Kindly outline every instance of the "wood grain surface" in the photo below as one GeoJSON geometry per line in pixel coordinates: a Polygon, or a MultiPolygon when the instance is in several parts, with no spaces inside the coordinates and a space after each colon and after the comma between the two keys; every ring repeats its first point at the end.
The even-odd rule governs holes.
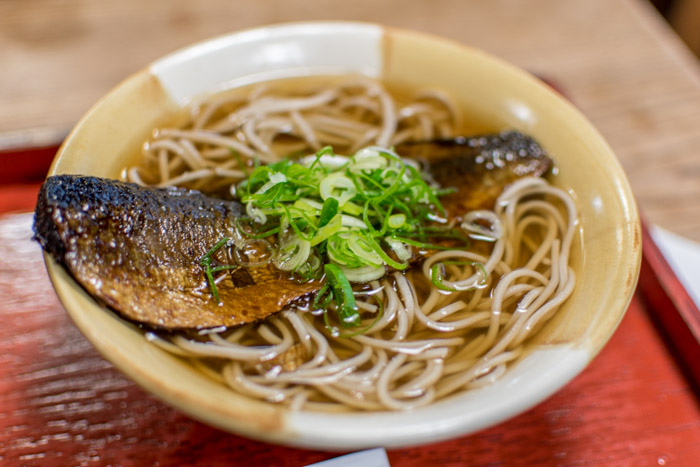
{"type": "MultiPolygon", "coordinates": [[[[607,138],[628,173],[635,194],[650,221],[700,242],[700,64],[646,0],[415,0],[408,2],[397,0],[269,0],[253,2],[222,0],[99,0],[3,0],[0,7],[0,146],[26,140],[26,129],[44,138],[48,134],[63,135],[98,98],[127,76],[162,55],[193,42],[246,27],[286,21],[332,19],[372,21],[442,35],[486,50],[560,84],[607,138]]],[[[0,165],[13,163],[7,158],[1,158],[0,165]]]]}
{"type": "MultiPolygon", "coordinates": [[[[301,466],[339,455],[275,446],[238,437],[198,423],[148,395],[102,359],[72,323],[55,296],[45,271],[39,245],[31,240],[31,213],[0,217],[0,366],[0,463],[7,465],[258,465],[301,466]]],[[[636,295],[624,320],[606,348],[580,376],[547,401],[520,416],[480,433],[426,446],[388,451],[391,466],[452,465],[555,465],[564,466],[601,465],[640,466],[665,465],[691,466],[700,456],[700,411],[696,394],[644,310],[645,306],[636,295]]]]}

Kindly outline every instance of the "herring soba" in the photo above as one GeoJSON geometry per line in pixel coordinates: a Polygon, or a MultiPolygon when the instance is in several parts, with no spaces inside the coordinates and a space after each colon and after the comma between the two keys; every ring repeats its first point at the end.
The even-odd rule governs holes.
{"type": "MultiPolygon", "coordinates": [[[[527,177],[508,183],[489,209],[449,213],[445,222],[473,240],[469,248],[439,250],[404,244],[417,259],[404,271],[386,267],[386,274],[353,285],[353,296],[362,321],[350,331],[328,322],[328,310],[318,310],[310,299],[265,320],[230,329],[207,329],[196,334],[147,332],[147,338],[166,350],[190,360],[198,369],[245,395],[299,409],[326,411],[369,410],[404,410],[423,406],[441,398],[496,381],[525,351],[528,340],[553,316],[575,287],[575,276],[567,261],[577,226],[577,212],[570,195],[541,178],[527,177]]],[[[332,145],[335,154],[351,155],[368,146],[390,149],[402,143],[453,137],[462,125],[456,107],[442,91],[421,91],[411,101],[398,101],[376,81],[356,77],[347,81],[304,80],[258,86],[210,96],[193,102],[190,123],[183,128],[159,128],[145,145],[141,165],[125,169],[126,178],[138,184],[159,186],[178,185],[226,196],[239,197],[241,184],[259,164],[273,164],[289,156],[310,155],[332,145]]]]}

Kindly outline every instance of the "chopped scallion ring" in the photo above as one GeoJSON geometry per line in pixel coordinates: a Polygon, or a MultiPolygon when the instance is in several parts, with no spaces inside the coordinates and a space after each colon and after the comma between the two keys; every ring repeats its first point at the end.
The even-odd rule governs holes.
{"type": "Polygon", "coordinates": [[[356,326],[360,324],[360,317],[352,289],[350,284],[344,273],[338,266],[331,264],[325,264],[324,271],[330,288],[333,292],[337,308],[338,318],[341,326],[346,328],[356,326]]]}

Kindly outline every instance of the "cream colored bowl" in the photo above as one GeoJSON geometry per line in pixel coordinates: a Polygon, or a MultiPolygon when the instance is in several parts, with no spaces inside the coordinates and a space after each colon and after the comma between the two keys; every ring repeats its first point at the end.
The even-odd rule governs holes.
{"type": "Polygon", "coordinates": [[[244,31],[206,41],[171,54],[128,78],[90,110],[64,143],[49,173],[74,173],[116,178],[155,126],[171,118],[190,97],[221,87],[223,83],[246,83],[288,76],[359,73],[382,79],[393,86],[416,88],[431,86],[445,89],[455,97],[466,121],[479,122],[473,130],[511,127],[533,135],[556,158],[560,171],[556,182],[572,191],[580,208],[581,234],[574,247],[572,265],[579,279],[572,297],[538,337],[539,348],[517,364],[498,383],[410,412],[334,414],[296,412],[241,396],[193,370],[191,366],[148,343],[139,331],[99,305],[47,256],[48,270],[60,299],[76,324],[102,355],[148,391],[195,418],[233,433],[277,443],[321,449],[353,449],[372,446],[394,447],[431,442],[476,431],[528,410],[566,384],[586,366],[611,336],[624,313],[635,288],[640,262],[640,225],[633,198],[619,163],[601,136],[577,110],[534,77],[480,51],[453,42],[413,32],[360,23],[326,22],[286,24],[244,31]]]}

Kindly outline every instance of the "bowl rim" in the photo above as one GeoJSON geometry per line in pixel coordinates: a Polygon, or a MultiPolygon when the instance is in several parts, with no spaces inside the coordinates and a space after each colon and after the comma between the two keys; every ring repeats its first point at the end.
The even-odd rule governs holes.
{"type": "MultiPolygon", "coordinates": [[[[164,389],[161,382],[150,373],[116,356],[110,343],[92,331],[90,321],[82,310],[75,307],[71,294],[83,294],[82,300],[91,298],[45,253],[46,264],[52,283],[73,321],[103,356],[142,387],[162,400],[193,417],[220,428],[249,437],[298,447],[332,449],[352,449],[376,446],[396,447],[428,443],[474,432],[509,418],[532,407],[557,391],[582,371],[614,333],[628,306],[638,277],[641,260],[641,244],[630,251],[632,282],[621,299],[615,322],[595,344],[584,347],[567,344],[559,348],[548,348],[541,351],[552,355],[554,371],[543,384],[533,386],[521,394],[520,398],[497,409],[468,419],[445,407],[454,403],[455,399],[451,398],[411,412],[354,413],[329,415],[305,411],[295,413],[288,410],[275,408],[280,417],[280,427],[251,426],[251,420],[232,420],[211,406],[203,410],[195,405],[198,401],[170,388],[164,389]],[[394,431],[386,431],[386,426],[393,425],[401,427],[394,431]],[[436,423],[434,416],[446,416],[441,423],[436,423]],[[368,424],[380,427],[362,430],[362,426],[368,424]],[[316,426],[311,432],[303,432],[310,426],[316,426]],[[376,437],[381,430],[381,441],[376,437]],[[328,430],[335,428],[333,434],[328,430]]],[[[620,184],[620,194],[630,206],[628,235],[636,235],[640,229],[635,202],[623,171],[612,151],[593,125],[571,104],[528,73],[513,65],[476,48],[440,36],[367,22],[345,21],[303,21],[282,23],[244,29],[203,40],[169,53],[129,76],[98,101],[81,119],[62,144],[49,170],[49,175],[55,175],[80,129],[104,103],[115,95],[137,76],[150,73],[153,67],[167,60],[184,56],[215,42],[232,41],[256,32],[284,29],[293,33],[309,27],[330,30],[341,25],[360,30],[379,29],[382,35],[403,34],[461,49],[523,79],[530,80],[553,96],[563,108],[583,122],[593,137],[598,138],[611,157],[612,167],[620,184]]],[[[540,355],[539,349],[532,355],[540,355]]]]}

